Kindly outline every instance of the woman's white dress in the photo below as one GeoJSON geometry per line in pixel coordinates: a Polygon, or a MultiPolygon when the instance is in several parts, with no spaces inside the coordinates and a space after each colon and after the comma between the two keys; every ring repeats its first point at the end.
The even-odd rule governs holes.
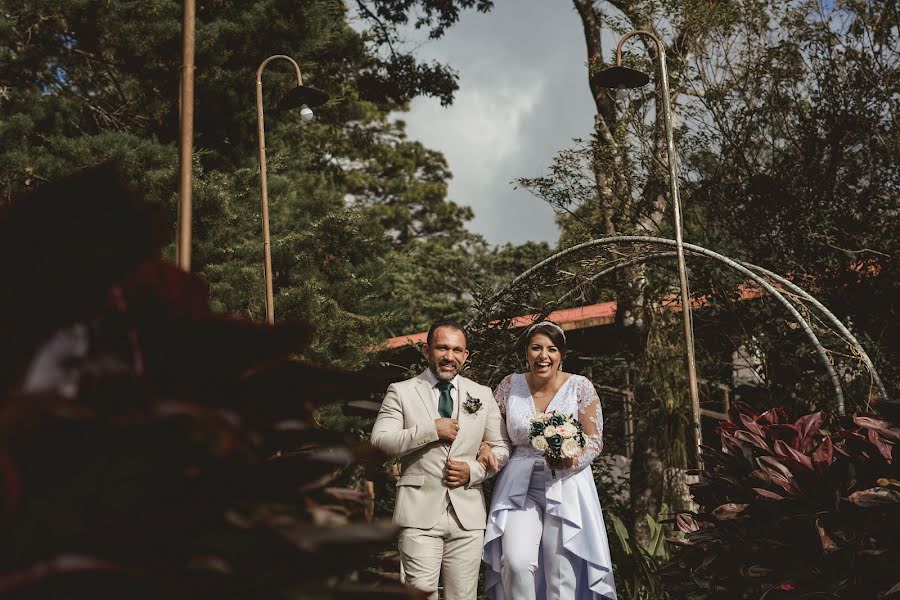
{"type": "MultiPolygon", "coordinates": [[[[496,480],[485,534],[483,559],[487,564],[486,595],[497,600],[517,600],[505,593],[501,573],[504,563],[502,539],[512,511],[522,511],[534,481],[544,482],[546,499],[543,521],[556,518],[561,530],[562,548],[542,548],[545,556],[560,556],[565,552],[575,568],[575,600],[616,599],[611,560],[603,517],[590,465],[602,449],[602,412],[599,399],[591,382],[583,376],[573,375],[563,384],[545,410],[576,416],[585,428],[587,446],[578,463],[571,469],[556,471],[555,477],[531,477],[536,465],[544,465],[544,458],[531,446],[529,438],[530,420],[537,412],[524,374],[512,374],[504,379],[495,391],[495,397],[504,416],[509,437],[514,447],[511,458],[496,480]]],[[[536,582],[544,582],[546,573],[554,573],[556,569],[546,567],[542,558],[535,575],[536,582]]],[[[545,585],[538,583],[536,593],[538,599],[546,598],[545,585]]]]}

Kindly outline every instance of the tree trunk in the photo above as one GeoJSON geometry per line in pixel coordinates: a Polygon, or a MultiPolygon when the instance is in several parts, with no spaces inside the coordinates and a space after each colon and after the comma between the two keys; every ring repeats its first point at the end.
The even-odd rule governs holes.
{"type": "MultiPolygon", "coordinates": [[[[645,548],[649,546],[651,535],[646,514],[657,520],[662,504],[664,485],[664,469],[663,452],[659,445],[661,440],[656,427],[650,419],[638,419],[635,434],[634,452],[630,472],[630,503],[634,518],[632,525],[632,534],[635,540],[645,548]]],[[[639,386],[635,393],[636,407],[640,410],[647,411],[649,403],[654,401],[646,387],[639,386]]]]}
{"type": "MultiPolygon", "coordinates": [[[[593,162],[601,220],[597,228],[599,234],[612,237],[623,231],[615,224],[625,218],[619,225],[629,231],[654,226],[654,223],[628,222],[628,215],[632,215],[630,179],[623,171],[622,149],[617,143],[614,134],[617,116],[615,98],[611,91],[598,85],[596,76],[604,66],[601,41],[602,16],[592,0],[572,0],[581,19],[586,42],[589,86],[596,105],[594,140],[595,156],[593,162]]],[[[662,501],[664,467],[656,434],[645,419],[639,418],[640,425],[635,432],[635,453],[631,467],[630,494],[634,518],[632,529],[637,540],[645,546],[650,539],[645,514],[657,517],[662,501]]],[[[650,320],[647,315],[645,269],[641,263],[618,271],[616,282],[617,309],[616,324],[623,349],[639,361],[645,356],[650,320]]],[[[637,410],[646,412],[653,400],[645,386],[638,386],[635,396],[637,410]]]]}

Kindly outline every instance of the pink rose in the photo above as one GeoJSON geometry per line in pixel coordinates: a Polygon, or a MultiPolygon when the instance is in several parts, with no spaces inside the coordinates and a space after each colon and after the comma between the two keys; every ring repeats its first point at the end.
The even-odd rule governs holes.
{"type": "Polygon", "coordinates": [[[566,437],[569,435],[569,431],[566,425],[561,425],[556,427],[558,435],[563,436],[561,437],[566,437]]]}

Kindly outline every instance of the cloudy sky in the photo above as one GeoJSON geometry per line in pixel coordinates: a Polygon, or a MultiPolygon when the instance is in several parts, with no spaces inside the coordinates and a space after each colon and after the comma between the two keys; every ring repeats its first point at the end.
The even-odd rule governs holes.
{"type": "Polygon", "coordinates": [[[581,23],[570,2],[563,0],[496,0],[494,9],[488,14],[466,12],[441,40],[424,42],[417,52],[423,60],[434,59],[451,64],[459,73],[459,88],[453,106],[443,109],[438,101],[419,98],[413,102],[411,112],[396,115],[407,122],[409,137],[445,154],[453,175],[449,190],[449,199],[472,207],[476,215],[469,229],[484,235],[491,243],[522,242],[529,240],[557,241],[558,233],[550,207],[523,189],[514,190],[513,179],[544,174],[557,151],[570,146],[572,138],[589,136],[593,120],[593,106],[585,75],[585,51],[581,23]]]}

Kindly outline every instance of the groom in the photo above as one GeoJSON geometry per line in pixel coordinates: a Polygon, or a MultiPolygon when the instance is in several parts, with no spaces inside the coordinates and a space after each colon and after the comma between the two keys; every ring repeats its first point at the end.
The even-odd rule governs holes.
{"type": "Polygon", "coordinates": [[[402,570],[406,583],[425,592],[429,600],[436,600],[439,576],[443,575],[444,596],[448,600],[475,600],[486,516],[484,499],[480,484],[495,473],[488,472],[475,459],[482,441],[490,446],[502,468],[509,456],[509,443],[501,423],[501,416],[491,390],[458,374],[468,356],[466,332],[458,325],[449,321],[438,321],[430,327],[423,350],[429,368],[419,376],[389,386],[371,434],[371,443],[389,455],[400,459],[401,474],[397,487],[394,522],[401,527],[399,542],[402,570]]]}

